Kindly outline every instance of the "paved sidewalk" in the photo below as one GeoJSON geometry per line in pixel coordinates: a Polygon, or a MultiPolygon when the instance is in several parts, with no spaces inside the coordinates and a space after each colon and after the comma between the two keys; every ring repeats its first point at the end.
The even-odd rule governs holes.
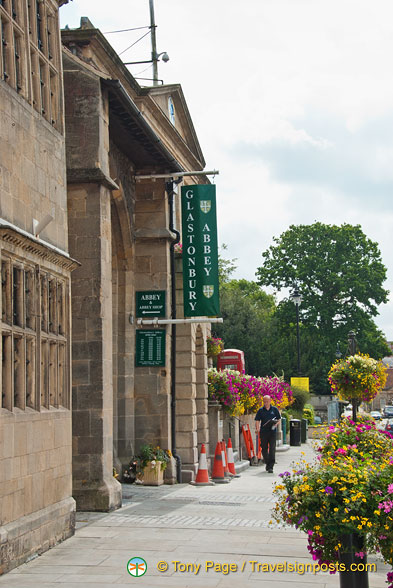
{"type": "MultiPolygon", "coordinates": [[[[45,588],[81,588],[84,584],[105,588],[113,585],[126,588],[134,587],[201,588],[236,588],[240,585],[252,588],[314,588],[339,588],[339,576],[326,573],[300,573],[302,564],[313,563],[306,549],[306,535],[291,528],[268,525],[273,504],[272,485],[278,478],[277,473],[287,470],[291,462],[301,458],[301,451],[305,452],[306,459],[311,459],[314,452],[308,444],[277,455],[278,462],[274,475],[267,474],[263,467],[251,467],[229,484],[197,488],[190,485],[163,486],[155,488],[131,485],[124,488],[125,499],[122,509],[109,514],[95,513],[78,513],[76,533],[74,537],[0,578],[0,587],[21,588],[35,586],[45,588]],[[127,562],[138,555],[147,562],[147,571],[142,577],[133,577],[127,573],[127,562]],[[300,572],[266,572],[261,564],[275,564],[292,563],[300,572]],[[160,561],[162,567],[168,566],[167,571],[160,572],[157,567],[160,561]],[[232,563],[232,572],[227,568],[232,563]]],[[[370,588],[384,588],[387,566],[377,562],[377,572],[369,574],[370,588]]]]}

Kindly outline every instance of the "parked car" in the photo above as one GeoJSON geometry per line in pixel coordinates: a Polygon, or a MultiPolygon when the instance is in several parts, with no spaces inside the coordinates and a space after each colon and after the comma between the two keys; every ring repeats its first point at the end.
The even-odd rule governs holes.
{"type": "Polygon", "coordinates": [[[314,419],[314,423],[315,425],[319,425],[322,424],[322,420],[320,416],[315,416],[314,419]]]}
{"type": "Polygon", "coordinates": [[[382,416],[380,412],[378,411],[371,411],[371,417],[375,420],[381,420],[382,416]]]}
{"type": "Polygon", "coordinates": [[[393,418],[390,418],[386,421],[385,430],[386,431],[393,434],[393,418]]]}
{"type": "Polygon", "coordinates": [[[388,405],[384,407],[383,412],[383,416],[386,418],[393,418],[393,406],[388,405]]]}

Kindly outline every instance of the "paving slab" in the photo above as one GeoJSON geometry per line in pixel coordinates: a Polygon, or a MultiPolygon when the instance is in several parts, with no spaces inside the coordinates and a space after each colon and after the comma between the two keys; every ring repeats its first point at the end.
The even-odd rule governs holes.
{"type": "MultiPolygon", "coordinates": [[[[339,576],[305,570],[304,566],[313,564],[306,547],[307,541],[305,534],[284,525],[269,525],[274,499],[272,493],[273,483],[279,480],[278,473],[287,470],[293,461],[314,459],[311,443],[277,454],[278,463],[272,476],[261,467],[250,467],[229,484],[201,487],[184,484],[172,486],[149,487],[130,485],[123,487],[123,508],[111,513],[77,513],[77,528],[75,536],[0,578],[0,587],[21,588],[79,588],[83,585],[103,588],[111,586],[121,587],[208,588],[236,588],[240,585],[252,588],[312,588],[339,588],[339,576]],[[127,562],[136,555],[147,562],[147,572],[138,578],[130,576],[127,571],[127,562]],[[297,568],[295,572],[278,571],[290,563],[297,568]],[[270,565],[269,572],[262,567],[270,565]]],[[[371,588],[384,588],[389,567],[370,557],[369,562],[377,562],[377,572],[369,574],[371,588]]]]}

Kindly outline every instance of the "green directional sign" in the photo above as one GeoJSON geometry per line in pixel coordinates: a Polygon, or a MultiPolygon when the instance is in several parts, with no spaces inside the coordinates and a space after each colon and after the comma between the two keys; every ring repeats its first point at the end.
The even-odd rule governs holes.
{"type": "Polygon", "coordinates": [[[146,330],[138,329],[136,332],[136,346],[135,363],[136,367],[153,366],[165,366],[165,356],[166,332],[164,329],[146,330]]]}
{"type": "Polygon", "coordinates": [[[136,291],[136,317],[141,318],[158,317],[165,318],[166,314],[166,291],[161,291],[156,290],[152,291],[136,291]]]}

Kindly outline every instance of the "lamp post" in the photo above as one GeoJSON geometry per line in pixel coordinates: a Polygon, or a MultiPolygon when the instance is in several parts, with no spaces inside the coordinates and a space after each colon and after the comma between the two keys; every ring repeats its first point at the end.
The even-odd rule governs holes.
{"type": "Polygon", "coordinates": [[[290,298],[294,303],[296,307],[296,311],[297,333],[297,375],[300,376],[300,342],[299,319],[299,306],[302,300],[302,297],[297,287],[291,292],[290,298]]]}
{"type": "MultiPolygon", "coordinates": [[[[355,332],[351,330],[348,334],[348,349],[349,355],[353,356],[356,352],[356,343],[355,332]]],[[[352,419],[355,423],[357,420],[357,401],[354,397],[352,400],[352,419]]]]}

